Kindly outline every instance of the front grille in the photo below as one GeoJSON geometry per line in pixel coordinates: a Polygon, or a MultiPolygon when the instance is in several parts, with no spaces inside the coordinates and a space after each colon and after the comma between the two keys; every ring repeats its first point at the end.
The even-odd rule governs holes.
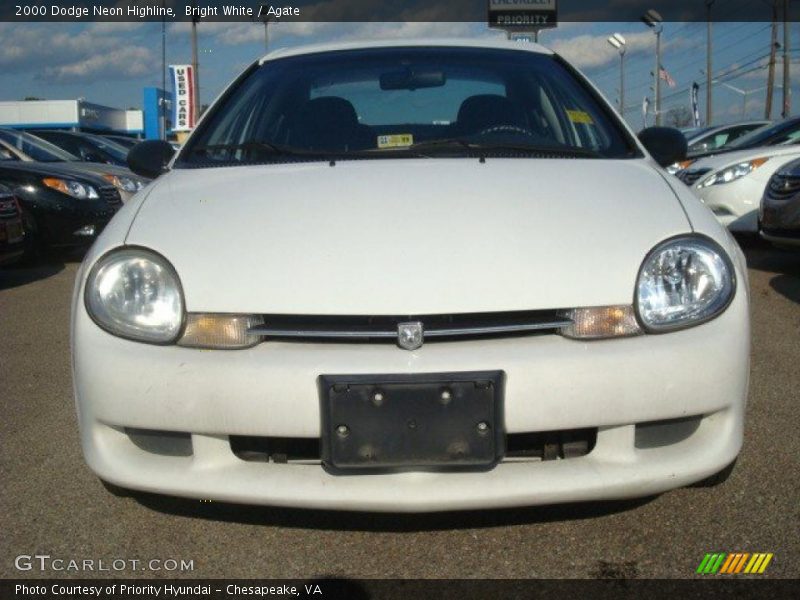
{"type": "Polygon", "coordinates": [[[0,200],[0,219],[18,218],[19,214],[15,200],[4,195],[0,200]]]}
{"type": "MultiPolygon", "coordinates": [[[[595,447],[597,436],[597,428],[570,430],[506,434],[505,439],[505,452],[502,462],[543,461],[577,458],[589,454],[595,447]]],[[[242,436],[229,436],[229,442],[233,453],[241,460],[249,462],[266,462],[280,464],[321,464],[320,438],[297,438],[242,436]]]]}
{"type": "Polygon", "coordinates": [[[107,186],[99,188],[99,192],[101,197],[105,202],[111,206],[122,206],[122,200],[119,192],[116,187],[110,186],[107,186]]]}
{"type": "Polygon", "coordinates": [[[702,168],[700,169],[685,169],[677,173],[677,177],[685,184],[690,187],[696,183],[700,178],[712,170],[709,168],[702,168]]]}
{"type": "Polygon", "coordinates": [[[780,201],[788,200],[800,192],[800,176],[795,176],[784,173],[778,172],[771,178],[767,187],[766,195],[768,199],[780,201]]]}
{"type": "Polygon", "coordinates": [[[570,319],[561,316],[554,310],[414,316],[317,316],[263,315],[264,324],[251,328],[247,333],[272,338],[303,339],[312,340],[396,342],[398,338],[398,325],[405,322],[421,322],[425,340],[444,340],[467,337],[504,336],[538,333],[552,333],[573,323],[570,319]]]}

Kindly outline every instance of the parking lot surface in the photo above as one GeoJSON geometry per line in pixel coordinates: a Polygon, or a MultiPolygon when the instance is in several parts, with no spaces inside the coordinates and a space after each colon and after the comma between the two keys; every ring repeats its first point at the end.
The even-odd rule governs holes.
{"type": "Polygon", "coordinates": [[[691,577],[706,552],[769,552],[775,555],[763,577],[797,577],[800,573],[800,434],[800,253],[781,252],[757,241],[746,241],[752,300],[752,364],[744,449],[730,479],[720,487],[683,489],[639,501],[428,515],[355,514],[237,506],[145,495],[123,498],[110,494],[84,464],[81,454],[71,386],[69,347],[69,303],[79,260],[52,260],[35,267],[0,270],[0,475],[0,511],[3,533],[0,537],[0,577],[89,577],[96,576],[289,578],[323,576],[389,578],[691,577]],[[108,572],[17,570],[14,558],[38,553],[67,560],[140,560],[139,568],[108,572]],[[193,560],[192,571],[141,570],[152,560],[193,560]]]}

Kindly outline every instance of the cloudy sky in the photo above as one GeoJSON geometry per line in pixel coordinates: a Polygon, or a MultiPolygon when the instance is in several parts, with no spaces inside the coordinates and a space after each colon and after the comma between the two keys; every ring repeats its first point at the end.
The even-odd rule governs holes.
{"type": "MultiPolygon", "coordinates": [[[[0,100],[19,100],[29,96],[51,99],[71,99],[83,97],[92,102],[118,107],[141,107],[143,87],[161,84],[161,23],[86,23],[82,24],[58,23],[26,24],[0,23],[0,100]]],[[[605,40],[611,33],[620,32],[627,39],[626,72],[626,117],[635,128],[641,125],[641,107],[644,96],[653,97],[651,72],[654,66],[654,36],[642,23],[563,23],[556,29],[543,32],[539,41],[565,56],[588,75],[613,102],[618,98],[619,56],[605,40]]],[[[713,73],[723,81],[715,86],[715,122],[764,116],[766,69],[770,40],[769,23],[720,23],[714,25],[713,73]]],[[[345,39],[379,39],[434,36],[473,37],[504,35],[479,23],[281,23],[269,25],[270,48],[345,39]]],[[[264,53],[264,28],[260,23],[200,22],[199,30],[201,100],[207,104],[249,63],[264,53]]],[[[706,23],[665,23],[662,63],[677,84],[673,89],[662,85],[665,109],[688,104],[688,89],[693,81],[704,82],[706,23]]],[[[191,58],[189,23],[167,24],[167,63],[189,63],[191,58]]],[[[800,49],[800,24],[790,25],[793,44],[800,49]]],[[[795,114],[800,114],[800,86],[793,86],[795,114]]],[[[773,115],[780,113],[780,89],[776,91],[773,115]]],[[[780,85],[782,63],[777,63],[776,80],[780,85]]],[[[800,62],[793,69],[800,84],[800,62]]],[[[800,61],[800,51],[794,51],[792,61],[800,61]]],[[[701,92],[701,113],[706,102],[701,92]]]]}

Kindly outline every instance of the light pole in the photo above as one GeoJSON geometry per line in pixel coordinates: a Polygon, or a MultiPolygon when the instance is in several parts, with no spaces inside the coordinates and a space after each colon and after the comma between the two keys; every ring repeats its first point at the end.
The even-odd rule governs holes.
{"type": "Polygon", "coordinates": [[[661,15],[655,10],[649,10],[641,18],[643,23],[653,30],[656,37],[656,62],[654,74],[655,92],[655,118],[656,126],[661,126],[661,91],[660,80],[661,58],[661,34],[663,30],[662,19],[661,15]]]}
{"type": "Polygon", "coordinates": [[[785,119],[791,115],[791,95],[790,72],[790,56],[789,52],[790,40],[789,28],[791,22],[789,16],[789,0],[784,0],[783,7],[784,16],[783,29],[784,38],[783,49],[783,106],[782,115],[785,119]]]}
{"type": "Polygon", "coordinates": [[[270,8],[270,4],[266,2],[262,2],[260,6],[259,13],[260,20],[263,22],[264,28],[264,47],[265,53],[268,52],[268,44],[269,40],[268,35],[268,21],[269,23],[268,9],[270,8]]]}
{"type": "Polygon", "coordinates": [[[711,125],[713,119],[712,92],[712,31],[711,8],[716,0],[706,0],[707,16],[707,35],[706,80],[706,126],[711,125]]]}
{"type": "Polygon", "coordinates": [[[626,50],[626,42],[623,36],[619,33],[615,33],[607,39],[608,43],[613,47],[618,50],[620,57],[620,79],[619,102],[619,109],[620,115],[624,118],[625,106],[624,95],[624,58],[626,50]]]}
{"type": "Polygon", "coordinates": [[[200,98],[199,81],[198,47],[197,40],[197,24],[200,18],[195,12],[191,18],[191,36],[193,85],[195,90],[194,99],[194,103],[192,113],[192,122],[196,125],[198,119],[199,113],[200,98]]]}

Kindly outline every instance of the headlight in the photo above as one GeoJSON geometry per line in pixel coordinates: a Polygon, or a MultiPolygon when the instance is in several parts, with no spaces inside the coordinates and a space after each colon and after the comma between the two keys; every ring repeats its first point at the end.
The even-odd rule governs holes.
{"type": "Polygon", "coordinates": [[[722,248],[710,239],[696,236],[687,236],[666,241],[652,250],[643,263],[639,273],[636,294],[636,310],[642,324],[649,332],[661,332],[693,326],[713,318],[724,310],[732,299],[735,288],[735,275],[731,261],[722,248]]]}
{"type": "Polygon", "coordinates": [[[91,200],[99,198],[97,190],[90,185],[81,183],[77,181],[59,178],[47,177],[42,180],[45,185],[60,192],[75,198],[83,200],[91,200]]]}
{"type": "Polygon", "coordinates": [[[754,170],[767,162],[768,158],[764,157],[742,162],[726,168],[713,174],[701,183],[700,187],[707,187],[713,185],[729,183],[747,175],[754,170]]]}
{"type": "Polygon", "coordinates": [[[113,185],[123,191],[130,193],[136,193],[144,187],[144,182],[140,180],[124,176],[118,176],[110,174],[106,174],[102,176],[113,185]]]}
{"type": "Polygon", "coordinates": [[[92,268],[86,283],[85,304],[89,314],[99,326],[112,334],[131,339],[147,342],[165,344],[174,342],[180,336],[184,320],[184,304],[181,286],[176,272],[166,259],[151,251],[139,248],[126,248],[110,252],[97,261],[92,268]]]}

